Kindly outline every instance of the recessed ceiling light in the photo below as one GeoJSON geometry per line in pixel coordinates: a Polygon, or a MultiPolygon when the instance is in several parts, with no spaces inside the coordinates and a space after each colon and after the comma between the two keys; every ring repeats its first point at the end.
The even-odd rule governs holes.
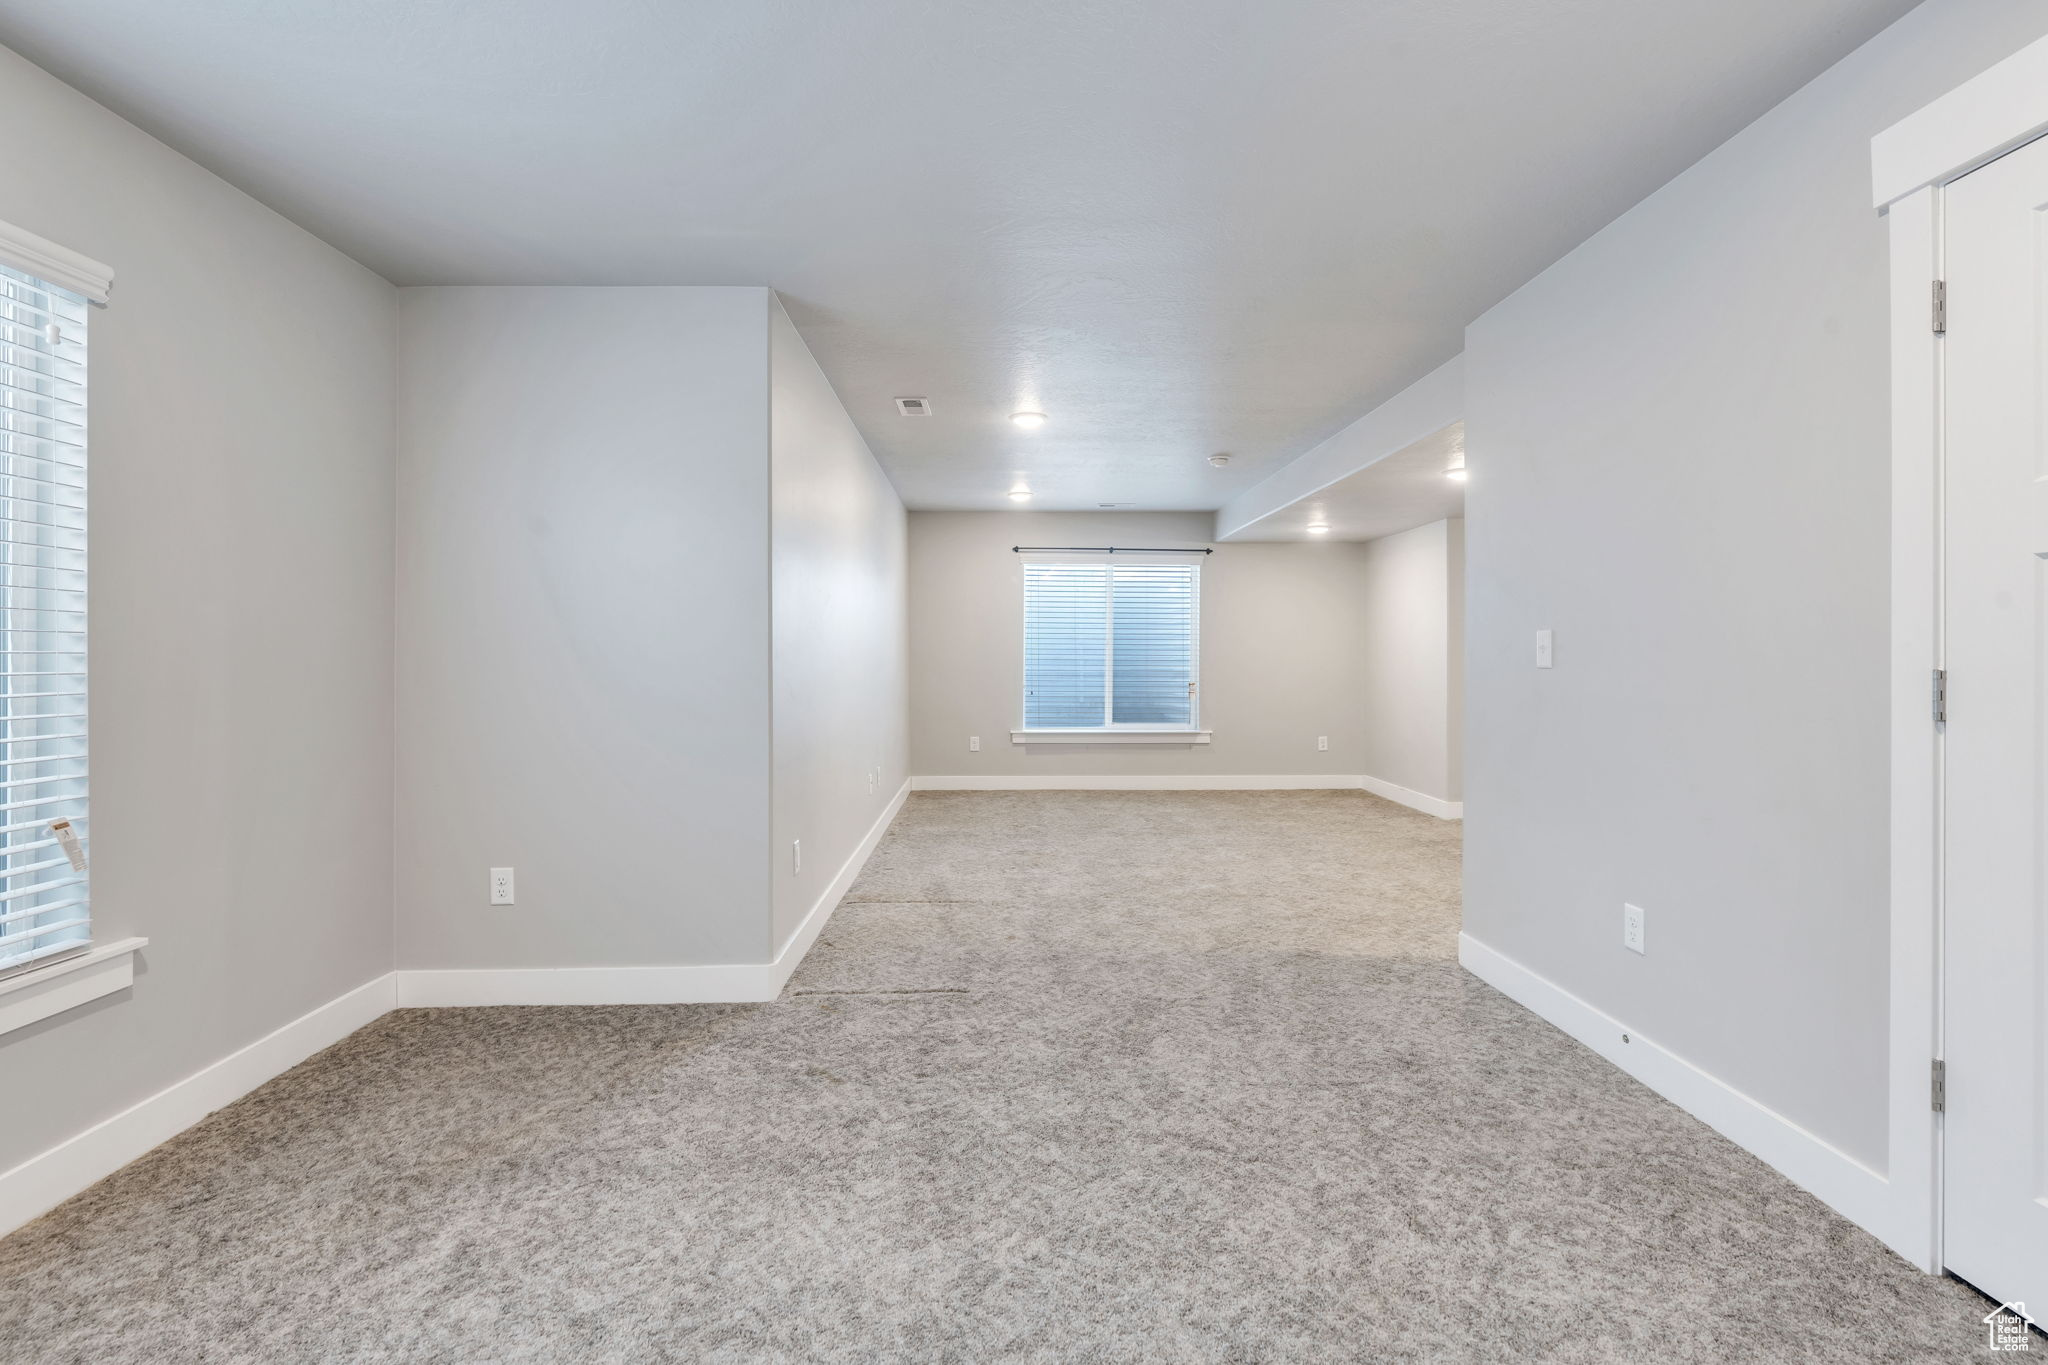
{"type": "Polygon", "coordinates": [[[1020,411],[1012,414],[1010,420],[1020,427],[1027,429],[1035,429],[1044,425],[1047,420],[1046,415],[1041,412],[1031,411],[1020,411]]]}
{"type": "Polygon", "coordinates": [[[1029,489],[1013,489],[1008,494],[1009,499],[1015,501],[1029,501],[1033,495],[1029,489]]]}
{"type": "Polygon", "coordinates": [[[1331,528],[1325,524],[1313,524],[1306,527],[1308,533],[1314,535],[1320,535],[1327,534],[1331,528]]]}
{"type": "Polygon", "coordinates": [[[1230,458],[1228,454],[1216,454],[1209,457],[1209,462],[1212,466],[1220,468],[1228,465],[1230,458]]]}

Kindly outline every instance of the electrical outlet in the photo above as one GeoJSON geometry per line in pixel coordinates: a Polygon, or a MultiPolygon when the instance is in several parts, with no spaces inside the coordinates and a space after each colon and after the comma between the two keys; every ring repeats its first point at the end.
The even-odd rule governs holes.
{"type": "Polygon", "coordinates": [[[511,905],[515,903],[514,890],[514,870],[510,867],[490,868],[489,875],[489,903],[495,906],[511,905]]]}
{"type": "Polygon", "coordinates": [[[1536,631],[1535,666],[1542,669],[1553,668],[1554,654],[1553,631],[1548,628],[1536,631]]]}
{"type": "Polygon", "coordinates": [[[800,840],[792,840],[792,874],[800,874],[802,870],[802,852],[800,840]]]}
{"type": "Polygon", "coordinates": [[[1645,954],[1645,911],[1640,907],[1624,904],[1624,946],[1639,954],[1645,954]]]}
{"type": "Polygon", "coordinates": [[[1329,748],[1329,741],[1327,736],[1319,736],[1317,742],[1317,747],[1318,751],[1327,751],[1329,748]]]}
{"type": "Polygon", "coordinates": [[[979,736],[970,736],[969,741],[969,750],[977,753],[980,749],[980,741],[979,736]]]}

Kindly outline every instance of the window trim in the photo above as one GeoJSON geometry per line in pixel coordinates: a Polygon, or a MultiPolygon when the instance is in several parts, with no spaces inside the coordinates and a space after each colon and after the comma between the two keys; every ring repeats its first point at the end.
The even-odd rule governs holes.
{"type": "MultiPolygon", "coordinates": [[[[1187,551],[1187,566],[1194,575],[1193,608],[1189,625],[1190,724],[1182,727],[1164,726],[1150,722],[1110,722],[1094,727],[1071,726],[1032,728],[1026,724],[1030,660],[1022,645],[1025,633],[1028,581],[1020,572],[1017,593],[1018,687],[1016,711],[1019,726],[1011,732],[1013,744],[1208,744],[1213,731],[1201,727],[1203,696],[1201,676],[1202,617],[1206,577],[1202,572],[1201,551],[1187,551]]],[[[1036,553],[1030,555],[1032,562],[1056,565],[1077,565],[1115,562],[1112,553],[1036,553]]],[[[1111,700],[1114,695],[1114,627],[1105,640],[1105,716],[1111,715],[1111,700]]],[[[1114,617],[1114,569],[1111,573],[1111,621],[1114,617]]]]}
{"type": "Polygon", "coordinates": [[[1042,744],[1153,744],[1204,745],[1211,743],[1212,731],[1205,729],[1176,729],[1151,726],[1130,725],[1117,727],[1015,730],[1010,734],[1014,745],[1042,744]]]}
{"type": "Polygon", "coordinates": [[[133,984],[135,954],[147,945],[148,938],[131,937],[104,944],[90,944],[77,953],[0,978],[0,1036],[124,989],[133,984]]]}

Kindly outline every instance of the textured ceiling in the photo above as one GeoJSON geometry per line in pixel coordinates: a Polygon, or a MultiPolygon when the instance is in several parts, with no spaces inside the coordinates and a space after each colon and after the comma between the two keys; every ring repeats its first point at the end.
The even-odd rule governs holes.
{"type": "Polygon", "coordinates": [[[1464,514],[1464,483],[1447,478],[1446,470],[1463,463],[1464,426],[1461,421],[1368,465],[1287,507],[1231,533],[1229,541],[1370,540],[1464,514]],[[1306,528],[1312,525],[1327,525],[1329,531],[1313,536],[1306,528]]]}
{"type": "Polygon", "coordinates": [[[1045,507],[1211,508],[1456,353],[1465,322],[1910,6],[1905,0],[1279,0],[1113,0],[669,2],[654,0],[0,0],[0,38],[397,282],[763,283],[775,286],[901,492],[914,507],[993,507],[1021,477],[1045,507]],[[1043,408],[1053,420],[1031,435],[1004,420],[1019,407],[1043,408]],[[929,395],[935,417],[897,417],[896,395],[929,395]]]}

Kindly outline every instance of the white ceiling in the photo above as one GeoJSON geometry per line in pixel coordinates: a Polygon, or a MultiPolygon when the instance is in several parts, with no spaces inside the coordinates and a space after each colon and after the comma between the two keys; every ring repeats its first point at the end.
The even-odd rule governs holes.
{"type": "Polygon", "coordinates": [[[1463,516],[1465,483],[1449,479],[1445,472],[1454,464],[1463,464],[1464,424],[1459,421],[1341,479],[1303,499],[1230,534],[1230,541],[1370,540],[1448,518],[1463,516]],[[1328,525],[1329,532],[1313,536],[1306,530],[1309,525],[1328,525]]]}
{"type": "Polygon", "coordinates": [[[0,38],[397,282],[763,283],[775,286],[904,497],[915,507],[996,507],[1021,476],[1044,507],[1212,508],[1456,353],[1464,323],[1913,4],[1910,0],[1283,0],[1012,0],[943,4],[920,0],[65,0],[0,0],[0,38]],[[935,417],[897,417],[896,395],[929,395],[935,417]],[[1027,405],[1052,415],[1035,435],[1004,420],[1027,405]]]}

